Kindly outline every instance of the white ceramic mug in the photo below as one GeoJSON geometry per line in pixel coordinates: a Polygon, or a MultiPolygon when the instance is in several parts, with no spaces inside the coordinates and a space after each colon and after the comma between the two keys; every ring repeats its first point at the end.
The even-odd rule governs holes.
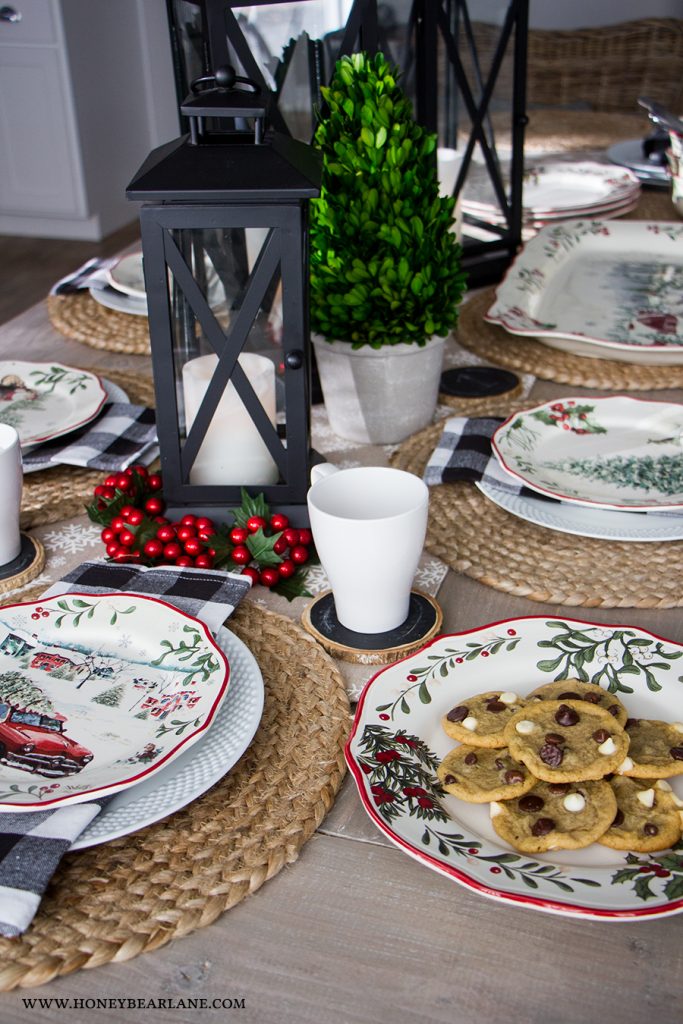
{"type": "Polygon", "coordinates": [[[311,475],[312,485],[308,493],[308,505],[312,534],[321,563],[328,577],[334,597],[337,618],[342,625],[355,632],[373,634],[391,630],[401,625],[408,616],[411,588],[425,540],[428,509],[428,488],[420,478],[404,471],[379,467],[363,467],[340,470],[328,463],[313,467],[311,475]]]}
{"type": "Polygon", "coordinates": [[[21,540],[19,523],[23,478],[21,454],[19,437],[16,430],[11,426],[0,424],[0,566],[4,566],[18,557],[21,549],[21,540]]]}

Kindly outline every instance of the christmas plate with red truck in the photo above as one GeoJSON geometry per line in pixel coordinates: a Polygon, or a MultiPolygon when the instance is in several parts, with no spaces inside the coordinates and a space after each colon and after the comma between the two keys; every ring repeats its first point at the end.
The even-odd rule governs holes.
{"type": "MultiPolygon", "coordinates": [[[[683,911],[683,841],[672,849],[650,854],[621,852],[595,843],[583,849],[531,855],[518,852],[501,841],[491,825],[489,804],[467,803],[444,792],[437,776],[437,765],[456,744],[443,732],[441,717],[472,695],[502,688],[523,696],[545,682],[572,678],[593,682],[618,695],[631,717],[683,722],[683,645],[634,627],[534,616],[501,621],[460,633],[438,637],[416,653],[383,669],[365,685],[345,753],[364,807],[379,829],[404,852],[466,887],[501,902],[574,917],[607,920],[646,919],[683,911]]],[[[668,780],[678,799],[683,798],[683,775],[668,780]]]]}
{"type": "Polygon", "coordinates": [[[154,774],[206,733],[226,692],[229,679],[229,662],[203,623],[161,600],[136,594],[119,593],[111,595],[68,594],[0,609],[0,810],[27,811],[78,802],[120,791],[154,774]]]}

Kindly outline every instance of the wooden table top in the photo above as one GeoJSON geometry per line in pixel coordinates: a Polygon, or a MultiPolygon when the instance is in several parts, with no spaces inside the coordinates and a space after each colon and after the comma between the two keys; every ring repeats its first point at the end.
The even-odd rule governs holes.
{"type": "MultiPolygon", "coordinates": [[[[246,1022],[293,1024],[406,1021],[493,1024],[507,1020],[539,1024],[602,1021],[639,1024],[646,1015],[660,1024],[681,1020],[682,917],[615,923],[575,920],[493,902],[424,867],[390,844],[366,815],[348,776],[331,812],[295,862],[212,925],[130,961],[78,972],[38,989],[24,989],[0,995],[0,1018],[17,1023],[66,1020],[118,1024],[122,1021],[185,1022],[237,1019],[246,1022]],[[132,1010],[128,1004],[97,1007],[97,999],[207,1000],[206,1008],[132,1010]],[[34,1008],[31,999],[69,999],[71,1009],[34,1008]],[[225,1009],[212,1008],[213,1000],[225,1001],[225,1009]]],[[[92,366],[149,371],[148,359],[106,354],[60,337],[49,325],[43,303],[0,328],[0,354],[92,366]]],[[[439,593],[445,632],[461,630],[504,618],[531,614],[566,615],[572,610],[511,597],[450,571],[439,593]]],[[[633,624],[683,642],[681,611],[579,609],[578,616],[591,621],[633,624]]],[[[531,395],[534,401],[561,395],[565,389],[538,381],[531,395]]],[[[681,392],[656,392],[659,400],[682,400],[681,392]]]]}

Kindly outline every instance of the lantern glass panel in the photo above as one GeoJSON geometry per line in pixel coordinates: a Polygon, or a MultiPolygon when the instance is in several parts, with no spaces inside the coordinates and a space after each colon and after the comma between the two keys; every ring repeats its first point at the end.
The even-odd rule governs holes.
{"type": "MultiPolygon", "coordinates": [[[[231,329],[238,320],[249,321],[243,343],[234,351],[240,366],[274,431],[286,434],[286,407],[282,345],[282,294],[279,263],[266,255],[272,232],[268,227],[254,225],[243,228],[176,228],[170,233],[184,263],[177,275],[169,266],[168,284],[173,350],[173,374],[178,412],[179,439],[182,453],[213,376],[220,371],[218,359],[225,343],[230,348],[231,329]],[[192,287],[188,283],[183,266],[191,272],[192,287]],[[258,280],[254,281],[257,266],[262,267],[258,280]]],[[[277,464],[231,380],[232,374],[224,372],[219,401],[214,404],[208,429],[189,470],[189,484],[268,486],[280,481],[277,464]]]]}

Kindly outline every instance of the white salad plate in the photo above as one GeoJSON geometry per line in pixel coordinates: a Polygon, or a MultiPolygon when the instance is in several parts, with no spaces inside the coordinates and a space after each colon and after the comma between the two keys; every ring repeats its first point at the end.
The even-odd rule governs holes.
{"type": "MultiPolygon", "coordinates": [[[[578,211],[586,211],[629,201],[640,193],[640,181],[630,170],[596,162],[542,162],[527,165],[524,173],[523,194],[524,217],[538,219],[551,215],[571,216],[578,211]]],[[[499,213],[499,208],[494,196],[489,175],[482,169],[469,177],[462,210],[472,213],[491,209],[499,213]]]]}
{"type": "MultiPolygon", "coordinates": [[[[524,696],[544,682],[572,677],[589,680],[619,695],[631,716],[676,722],[683,720],[682,646],[635,627],[592,623],[563,617],[533,616],[496,622],[461,633],[438,637],[418,652],[381,670],[366,686],[359,701],[345,754],[365,809],[379,829],[406,854],[469,889],[504,903],[573,917],[606,921],[642,920],[679,913],[683,908],[683,842],[674,850],[651,854],[626,853],[595,844],[580,850],[550,852],[537,855],[519,853],[502,841],[491,825],[489,805],[464,802],[442,791],[435,769],[454,744],[441,727],[441,717],[474,694],[504,688],[524,696]]],[[[683,796],[683,775],[668,780],[679,797],[683,796]]]]}
{"type": "Polygon", "coordinates": [[[3,359],[0,363],[0,423],[14,427],[19,435],[21,447],[25,449],[40,443],[56,438],[90,422],[97,416],[106,400],[106,392],[99,377],[91,373],[52,362],[42,363],[3,359]]]}
{"type": "Polygon", "coordinates": [[[671,184],[667,167],[659,165],[648,160],[643,151],[643,139],[634,139],[617,143],[608,148],[606,155],[614,163],[625,167],[633,171],[643,184],[667,187],[671,184]]]}
{"type": "Polygon", "coordinates": [[[123,256],[105,272],[110,285],[120,292],[146,301],[146,291],[143,266],[143,256],[141,250],[123,256]]]}
{"type": "Polygon", "coordinates": [[[210,726],[228,687],[229,664],[203,623],[158,599],[124,593],[108,595],[68,594],[0,609],[0,810],[27,811],[64,805],[114,793],[152,776],[201,737],[210,726]]]}
{"type": "Polygon", "coordinates": [[[116,794],[72,845],[71,849],[83,849],[127,835],[156,822],[179,810],[202,795],[230,771],[248,747],[259,725],[264,705],[264,688],[262,676],[256,660],[244,643],[226,628],[221,628],[216,635],[216,640],[230,664],[230,686],[210,728],[200,740],[153,776],[116,794]]]}
{"type": "Polygon", "coordinates": [[[683,510],[683,405],[618,396],[557,399],[512,415],[492,434],[492,450],[505,471],[535,491],[573,503],[606,509],[631,510],[683,510]]]}
{"type": "Polygon", "coordinates": [[[591,508],[566,502],[549,502],[545,497],[512,493],[484,481],[477,481],[476,486],[492,502],[518,518],[545,528],[572,535],[620,542],[663,542],[683,540],[683,514],[649,512],[645,514],[612,510],[591,508]]]}
{"type": "Polygon", "coordinates": [[[138,316],[147,316],[147,304],[146,297],[140,298],[127,294],[109,286],[89,288],[89,293],[96,302],[105,307],[115,311],[138,316]]]}
{"type": "Polygon", "coordinates": [[[551,346],[577,354],[651,365],[675,365],[683,362],[683,224],[676,222],[577,220],[545,227],[525,245],[496,291],[496,300],[485,316],[486,321],[499,324],[512,334],[534,337],[551,346]]]}
{"type": "MultiPolygon", "coordinates": [[[[24,450],[23,474],[25,474],[56,467],[60,463],[51,461],[53,446],[45,443],[24,450]],[[30,450],[31,461],[27,462],[26,457],[30,450]],[[38,454],[42,457],[38,462],[38,454]]],[[[101,383],[106,393],[106,399],[108,403],[127,403],[129,399],[127,393],[118,385],[102,377],[101,383]]],[[[68,434],[61,438],[54,447],[58,447],[62,444],[68,443],[68,434]]]]}

